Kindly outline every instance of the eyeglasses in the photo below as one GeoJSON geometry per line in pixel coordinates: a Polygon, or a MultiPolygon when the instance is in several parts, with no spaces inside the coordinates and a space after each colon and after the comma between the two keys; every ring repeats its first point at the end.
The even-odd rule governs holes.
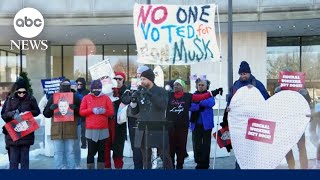
{"type": "Polygon", "coordinates": [[[28,92],[24,91],[17,91],[18,94],[26,94],[28,92]]]}
{"type": "Polygon", "coordinates": [[[76,84],[79,86],[80,86],[84,85],[81,83],[76,84]]]}
{"type": "Polygon", "coordinates": [[[123,80],[123,78],[114,78],[114,79],[119,81],[123,80]]]}

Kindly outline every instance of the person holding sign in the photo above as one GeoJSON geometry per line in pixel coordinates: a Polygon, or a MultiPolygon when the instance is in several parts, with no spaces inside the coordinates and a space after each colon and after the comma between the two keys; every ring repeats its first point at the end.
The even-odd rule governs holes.
{"type": "MultiPolygon", "coordinates": [[[[27,88],[26,83],[22,78],[19,78],[15,84],[16,88],[15,89],[15,93],[10,96],[7,100],[5,109],[2,115],[2,119],[6,121],[6,122],[10,122],[14,120],[14,119],[21,123],[14,128],[16,132],[19,133],[28,129],[26,123],[22,123],[21,113],[27,112],[31,112],[34,117],[39,115],[40,111],[36,100],[30,93],[27,88]]],[[[5,133],[5,138],[6,146],[8,146],[10,153],[10,159],[9,157],[10,165],[9,169],[18,169],[20,163],[22,169],[29,169],[29,154],[30,146],[34,144],[35,137],[33,132],[23,137],[14,142],[8,133],[5,133]]]]}
{"type": "MultiPolygon", "coordinates": [[[[63,111],[63,114],[69,112],[64,109],[72,109],[74,113],[74,117],[73,121],[70,121],[69,116],[63,116],[69,120],[64,122],[63,117],[58,118],[63,121],[55,122],[53,117],[51,120],[51,139],[53,140],[54,148],[54,161],[56,169],[75,169],[75,152],[74,147],[78,137],[77,134],[77,120],[79,116],[80,99],[73,93],[73,104],[69,104],[66,108],[66,103],[61,101],[59,108],[59,104],[54,104],[54,100],[53,97],[55,94],[49,98],[43,113],[44,117],[50,118],[54,116],[54,110],[60,109],[60,111],[63,111]],[[68,157],[68,160],[64,159],[68,157]]],[[[70,86],[71,84],[69,79],[64,79],[60,84],[60,88],[59,93],[71,93],[71,90],[70,86]]],[[[62,112],[61,115],[62,117],[62,112]]]]}
{"type": "MultiPolygon", "coordinates": [[[[264,85],[251,74],[251,70],[249,65],[246,61],[242,61],[240,65],[238,73],[240,77],[239,78],[237,81],[235,81],[233,85],[230,89],[230,91],[227,97],[227,103],[226,112],[224,115],[224,119],[226,119],[225,115],[226,116],[228,116],[228,112],[232,110],[229,107],[231,100],[236,91],[242,87],[247,86],[249,88],[253,86],[257,88],[260,92],[266,101],[270,96],[267,91],[264,85]]],[[[240,168],[237,162],[236,163],[236,169],[240,169],[240,168]]]]}

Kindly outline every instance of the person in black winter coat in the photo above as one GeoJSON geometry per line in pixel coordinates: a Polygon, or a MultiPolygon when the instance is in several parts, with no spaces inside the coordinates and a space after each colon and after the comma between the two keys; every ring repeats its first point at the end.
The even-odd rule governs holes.
{"type": "MultiPolygon", "coordinates": [[[[150,121],[148,122],[157,121],[167,121],[165,114],[167,108],[168,102],[168,94],[165,89],[161,88],[154,84],[155,75],[151,69],[149,69],[141,73],[141,85],[136,92],[132,94],[131,99],[130,107],[132,108],[132,114],[140,113],[138,120],[143,121],[150,121]]],[[[165,132],[157,130],[149,130],[147,135],[145,131],[138,128],[135,135],[135,147],[140,147],[142,152],[144,167],[150,170],[151,166],[151,162],[149,154],[150,148],[158,148],[161,155],[160,155],[163,161],[163,169],[172,169],[173,166],[169,152],[168,132],[166,130],[165,132]],[[147,142],[145,142],[145,138],[147,138],[147,142]]]]}
{"type": "MultiPolygon", "coordinates": [[[[16,90],[14,94],[10,95],[6,102],[5,109],[2,115],[2,119],[7,123],[15,119],[18,121],[22,121],[20,113],[27,112],[27,111],[31,112],[34,117],[38,116],[41,113],[36,100],[33,96],[29,94],[26,84],[24,80],[19,78],[16,83],[16,90]]],[[[34,133],[31,133],[24,137],[16,141],[13,141],[9,134],[5,130],[5,139],[6,145],[9,149],[10,153],[10,159],[9,157],[10,165],[10,169],[18,169],[19,163],[21,164],[21,169],[29,169],[29,152],[30,146],[34,144],[34,133]]]]}
{"type": "MultiPolygon", "coordinates": [[[[86,88],[86,82],[85,78],[81,77],[80,77],[76,80],[77,86],[77,93],[81,94],[82,96],[83,97],[91,92],[87,89],[86,88]]],[[[79,117],[78,123],[81,123],[81,147],[82,149],[86,149],[87,145],[85,134],[85,129],[86,131],[85,124],[85,118],[83,117],[79,117]]]]}

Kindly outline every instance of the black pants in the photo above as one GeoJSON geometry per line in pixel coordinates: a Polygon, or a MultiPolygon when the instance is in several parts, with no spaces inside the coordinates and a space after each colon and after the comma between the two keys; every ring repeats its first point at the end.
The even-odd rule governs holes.
{"type": "Polygon", "coordinates": [[[139,148],[134,147],[135,133],[136,121],[137,119],[132,117],[128,117],[128,123],[129,135],[131,144],[132,152],[133,150],[133,155],[134,169],[143,169],[143,162],[141,149],[139,148]]]}
{"type": "Polygon", "coordinates": [[[210,160],[210,156],[211,138],[211,134],[212,130],[204,130],[204,128],[202,124],[196,124],[195,128],[192,134],[192,138],[194,154],[195,163],[197,163],[196,169],[207,169],[209,168],[210,160]]]}
{"type": "Polygon", "coordinates": [[[85,124],[85,118],[83,118],[81,117],[80,119],[81,123],[80,121],[81,125],[80,123],[81,127],[81,148],[84,149],[87,147],[87,138],[85,136],[86,129],[85,124]]]}
{"type": "Polygon", "coordinates": [[[100,140],[97,141],[99,142],[96,142],[90,139],[87,139],[88,143],[88,151],[87,160],[87,164],[91,164],[94,163],[94,157],[98,151],[98,158],[97,162],[99,162],[104,163],[105,159],[104,155],[105,147],[105,143],[106,139],[100,140]]]}
{"type": "Polygon", "coordinates": [[[10,152],[10,169],[18,169],[19,163],[19,161],[21,165],[21,169],[29,169],[29,152],[30,146],[28,145],[24,145],[26,146],[9,146],[10,152]]]}
{"type": "Polygon", "coordinates": [[[188,128],[187,127],[185,128],[174,128],[169,130],[169,136],[170,152],[171,160],[174,167],[175,161],[175,155],[177,155],[177,160],[176,169],[183,169],[184,160],[186,156],[186,149],[188,132],[188,128]]]}
{"type": "MultiPolygon", "coordinates": [[[[173,169],[173,164],[171,158],[169,149],[168,145],[166,145],[163,150],[163,147],[159,147],[157,148],[157,152],[160,153],[160,156],[163,162],[163,169],[173,169]]],[[[151,152],[152,154],[151,148],[148,148],[146,154],[145,141],[144,137],[143,137],[141,146],[141,150],[143,159],[144,169],[151,169],[152,167],[152,161],[154,160],[151,160],[151,152]]]]}

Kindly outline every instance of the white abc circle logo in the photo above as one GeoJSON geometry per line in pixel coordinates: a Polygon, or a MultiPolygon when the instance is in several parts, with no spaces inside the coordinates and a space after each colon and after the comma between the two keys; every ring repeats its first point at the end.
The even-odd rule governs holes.
{"type": "Polygon", "coordinates": [[[43,29],[44,25],[44,19],[41,13],[37,10],[33,8],[23,8],[15,15],[13,23],[16,31],[19,35],[25,38],[31,38],[35,37],[40,34],[43,29]]]}

